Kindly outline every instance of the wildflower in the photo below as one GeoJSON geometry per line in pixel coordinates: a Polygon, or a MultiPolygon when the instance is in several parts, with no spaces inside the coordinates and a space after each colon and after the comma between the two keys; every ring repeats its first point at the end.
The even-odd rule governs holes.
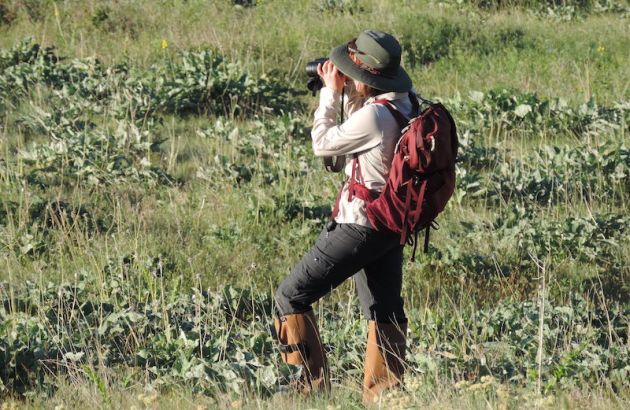
{"type": "Polygon", "coordinates": [[[146,407],[150,406],[158,397],[158,396],[157,392],[153,391],[154,392],[147,392],[146,394],[142,393],[137,396],[137,399],[142,402],[145,406],[146,407]]]}
{"type": "Polygon", "coordinates": [[[470,381],[466,380],[460,380],[454,384],[454,388],[458,390],[465,389],[471,386],[472,384],[470,381]]]}
{"type": "Polygon", "coordinates": [[[480,382],[485,385],[489,385],[494,383],[495,381],[494,377],[487,375],[481,377],[480,382]]]}
{"type": "Polygon", "coordinates": [[[497,388],[496,387],[496,392],[497,396],[501,399],[507,399],[510,397],[511,393],[509,387],[503,384],[499,384],[497,388]]]}
{"type": "Polygon", "coordinates": [[[466,389],[469,391],[473,391],[486,390],[484,389],[488,386],[486,384],[480,383],[476,383],[471,385],[466,389]]]}
{"type": "Polygon", "coordinates": [[[161,48],[163,49],[167,49],[168,47],[168,43],[166,39],[164,37],[161,42],[161,48]]]}
{"type": "Polygon", "coordinates": [[[598,54],[599,53],[603,53],[605,51],[605,47],[601,45],[599,45],[597,49],[598,54]]]}

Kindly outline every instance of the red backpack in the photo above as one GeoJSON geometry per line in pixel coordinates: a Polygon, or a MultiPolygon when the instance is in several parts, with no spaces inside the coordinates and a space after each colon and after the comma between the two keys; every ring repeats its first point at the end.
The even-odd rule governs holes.
{"type": "MultiPolygon", "coordinates": [[[[366,202],[366,208],[368,219],[377,230],[394,232],[400,235],[402,244],[408,243],[414,245],[412,260],[414,260],[419,230],[425,229],[425,253],[428,249],[430,228],[438,229],[434,221],[438,214],[443,211],[455,188],[455,165],[458,143],[455,123],[451,115],[442,104],[420,99],[429,106],[410,120],[403,116],[391,102],[383,99],[373,102],[385,106],[395,118],[401,129],[401,136],[397,144],[385,188],[380,194],[369,191],[365,186],[356,154],[353,160],[353,171],[349,183],[349,200],[355,195],[366,202]]],[[[416,113],[420,111],[420,105],[416,96],[410,92],[410,98],[416,113]]],[[[339,198],[332,214],[335,215],[338,207],[339,198]]]]}

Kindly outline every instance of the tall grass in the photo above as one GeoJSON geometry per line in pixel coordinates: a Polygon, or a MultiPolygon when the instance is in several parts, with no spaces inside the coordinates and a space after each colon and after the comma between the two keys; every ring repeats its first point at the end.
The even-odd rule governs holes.
{"type": "Polygon", "coordinates": [[[260,383],[271,375],[280,379],[296,369],[279,367],[270,329],[273,288],[310,245],[324,222],[342,176],[325,173],[310,151],[308,129],[313,98],[284,91],[304,91],[304,63],[371,26],[397,34],[405,49],[404,63],[423,95],[443,100],[456,115],[462,141],[458,194],[440,220],[442,228],[432,236],[431,252],[405,264],[404,293],[411,321],[408,389],[388,397],[389,407],[626,407],[628,399],[622,364],[627,363],[629,273],[628,255],[628,51],[627,19],[614,9],[599,14],[593,2],[576,2],[582,12],[567,21],[533,11],[534,2],[512,2],[312,1],[259,1],[237,7],[230,1],[48,2],[13,0],[0,7],[0,49],[10,49],[28,35],[44,45],[56,45],[60,67],[37,61],[20,71],[2,66],[0,72],[0,301],[0,350],[24,365],[25,391],[0,389],[4,402],[53,407],[195,406],[261,408],[358,407],[365,328],[358,311],[353,283],[347,282],[316,306],[325,340],[336,348],[330,354],[336,382],[333,399],[272,396],[260,383]],[[201,49],[208,49],[228,64],[210,70],[224,94],[205,93],[201,49]],[[99,154],[91,169],[71,166],[92,154],[99,154]],[[106,147],[81,143],[82,131],[106,147]],[[541,334],[544,341],[540,363],[535,360],[541,334]],[[544,261],[545,289],[538,291],[544,261]],[[29,360],[46,350],[46,361],[29,360]],[[550,109],[561,96],[567,105],[550,109]],[[67,94],[70,87],[81,87],[81,94],[67,94]],[[60,141],[72,149],[55,152],[60,141]],[[539,293],[547,303],[535,305],[539,293]],[[540,379],[542,389],[530,388],[540,379]]]}
{"type": "Polygon", "coordinates": [[[58,17],[51,2],[44,2],[38,7],[37,18],[29,17],[22,7],[17,7],[17,18],[9,25],[0,28],[3,32],[0,46],[7,47],[26,36],[34,36],[38,41],[60,47],[61,54],[80,57],[95,56],[107,62],[118,62],[133,56],[135,64],[147,64],[163,57],[162,39],[166,39],[170,51],[210,46],[250,70],[260,71],[278,70],[278,76],[294,86],[304,82],[303,66],[307,60],[327,54],[332,47],[356,35],[360,30],[371,27],[389,31],[400,37],[407,50],[406,62],[418,87],[428,95],[445,97],[475,89],[484,90],[491,87],[506,86],[535,91],[547,96],[562,96],[580,102],[594,95],[603,101],[617,100],[627,96],[628,67],[625,63],[629,41],[624,20],[616,15],[591,15],[572,21],[560,22],[508,7],[498,12],[490,12],[449,3],[390,1],[372,0],[363,2],[354,12],[319,7],[318,2],[281,0],[264,2],[248,8],[236,8],[228,1],[171,1],[119,3],[106,1],[68,2],[57,3],[58,17]],[[270,25],[270,18],[281,23],[270,25]]]}

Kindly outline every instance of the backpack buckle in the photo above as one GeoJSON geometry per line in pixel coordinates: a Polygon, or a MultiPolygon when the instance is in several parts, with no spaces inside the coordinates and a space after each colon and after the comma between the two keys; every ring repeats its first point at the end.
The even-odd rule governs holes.
{"type": "Polygon", "coordinates": [[[413,183],[413,187],[415,187],[419,186],[422,180],[419,175],[418,176],[417,174],[412,177],[413,183]]]}

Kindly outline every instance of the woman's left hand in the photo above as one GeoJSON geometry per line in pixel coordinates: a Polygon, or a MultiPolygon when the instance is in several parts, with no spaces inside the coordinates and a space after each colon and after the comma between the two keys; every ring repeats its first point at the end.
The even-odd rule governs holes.
{"type": "Polygon", "coordinates": [[[326,87],[332,89],[334,92],[339,93],[342,91],[346,80],[346,76],[340,72],[334,64],[329,60],[321,64],[319,64],[317,68],[317,72],[322,79],[326,87]]]}

